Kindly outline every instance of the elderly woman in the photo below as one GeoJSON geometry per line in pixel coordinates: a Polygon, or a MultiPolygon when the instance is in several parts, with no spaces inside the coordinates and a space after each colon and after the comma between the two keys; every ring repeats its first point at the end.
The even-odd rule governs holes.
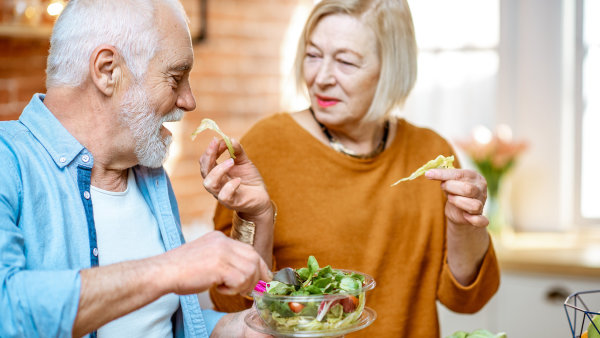
{"type": "MultiPolygon", "coordinates": [[[[455,312],[472,313],[481,309],[497,290],[499,283],[499,269],[487,229],[488,220],[481,215],[486,198],[486,182],[479,173],[464,169],[433,169],[421,178],[392,187],[389,185],[441,154],[448,156],[454,153],[448,142],[431,130],[414,126],[403,119],[392,116],[392,111],[403,103],[414,85],[417,65],[417,50],[411,15],[406,0],[323,0],[315,7],[307,21],[299,43],[295,66],[299,84],[307,89],[312,107],[300,112],[270,116],[254,125],[241,141],[248,156],[259,169],[271,197],[278,207],[278,215],[273,231],[257,229],[256,238],[273,245],[272,252],[263,245],[258,249],[268,262],[272,253],[274,269],[305,266],[308,255],[314,255],[321,264],[369,273],[377,282],[377,287],[367,295],[367,306],[374,308],[378,315],[376,322],[356,335],[376,337],[435,337],[440,335],[437,319],[436,300],[455,312]]],[[[227,297],[212,291],[212,299],[218,310],[235,311],[251,305],[243,297],[227,297]]],[[[215,159],[226,148],[213,142],[200,162],[205,174],[217,166],[215,159]]],[[[232,226],[232,212],[218,205],[214,219],[216,228],[228,233],[232,226]]],[[[225,182],[230,179],[225,170],[219,170],[217,181],[225,182]]]]}

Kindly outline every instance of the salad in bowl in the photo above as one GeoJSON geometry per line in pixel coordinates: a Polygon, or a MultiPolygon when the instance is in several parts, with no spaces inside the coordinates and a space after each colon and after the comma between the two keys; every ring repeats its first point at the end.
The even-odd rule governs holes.
{"type": "Polygon", "coordinates": [[[315,257],[309,256],[307,266],[293,271],[296,279],[293,284],[275,280],[268,282],[260,281],[253,292],[254,304],[256,311],[266,326],[271,332],[280,333],[321,333],[326,332],[337,333],[350,332],[366,327],[375,319],[375,312],[365,307],[366,298],[365,292],[375,287],[375,282],[372,277],[366,274],[348,270],[336,269],[327,266],[320,268],[315,257]]]}

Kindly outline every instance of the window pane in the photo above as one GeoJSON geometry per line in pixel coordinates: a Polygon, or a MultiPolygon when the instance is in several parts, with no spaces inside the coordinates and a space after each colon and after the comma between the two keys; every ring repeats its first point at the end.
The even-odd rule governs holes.
{"type": "Polygon", "coordinates": [[[451,52],[433,53],[421,52],[419,59],[419,66],[417,82],[413,91],[406,103],[404,114],[411,122],[433,128],[445,136],[451,138],[469,135],[473,127],[479,124],[491,125],[496,107],[498,59],[496,51],[480,51],[478,52],[451,52]]]}
{"type": "Polygon", "coordinates": [[[596,46],[590,46],[583,65],[583,103],[584,109],[582,119],[582,151],[581,204],[581,213],[584,218],[600,218],[600,177],[598,174],[598,168],[600,168],[600,133],[597,131],[600,126],[600,101],[598,93],[600,93],[600,47],[596,46]]]}
{"type": "Polygon", "coordinates": [[[583,26],[584,34],[584,44],[589,45],[600,45],[600,34],[597,33],[600,32],[600,1],[596,0],[589,0],[584,2],[584,28],[583,26]]]}
{"type": "Polygon", "coordinates": [[[464,47],[485,48],[496,48],[499,40],[499,0],[409,0],[414,22],[416,34],[420,49],[455,49],[464,47]]]}

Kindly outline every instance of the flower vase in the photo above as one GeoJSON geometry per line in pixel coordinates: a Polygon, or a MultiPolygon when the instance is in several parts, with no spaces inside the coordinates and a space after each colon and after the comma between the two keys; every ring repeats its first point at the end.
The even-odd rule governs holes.
{"type": "Polygon", "coordinates": [[[511,226],[511,222],[510,201],[507,194],[507,180],[499,180],[498,184],[498,188],[493,194],[490,190],[487,200],[485,210],[485,214],[489,221],[488,230],[492,233],[498,235],[511,226]]]}
{"type": "Polygon", "coordinates": [[[501,205],[499,199],[497,195],[489,195],[486,203],[487,207],[486,215],[489,221],[488,230],[492,233],[499,234],[504,225],[505,221],[503,216],[503,212],[501,210],[501,205]]]}

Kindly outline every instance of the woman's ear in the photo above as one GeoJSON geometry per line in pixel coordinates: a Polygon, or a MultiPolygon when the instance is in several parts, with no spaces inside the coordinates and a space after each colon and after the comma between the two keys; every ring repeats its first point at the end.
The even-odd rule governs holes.
{"type": "Polygon", "coordinates": [[[108,45],[101,45],[94,50],[90,58],[90,76],[96,88],[106,96],[112,96],[118,88],[122,79],[122,59],[117,52],[114,46],[108,45]]]}

